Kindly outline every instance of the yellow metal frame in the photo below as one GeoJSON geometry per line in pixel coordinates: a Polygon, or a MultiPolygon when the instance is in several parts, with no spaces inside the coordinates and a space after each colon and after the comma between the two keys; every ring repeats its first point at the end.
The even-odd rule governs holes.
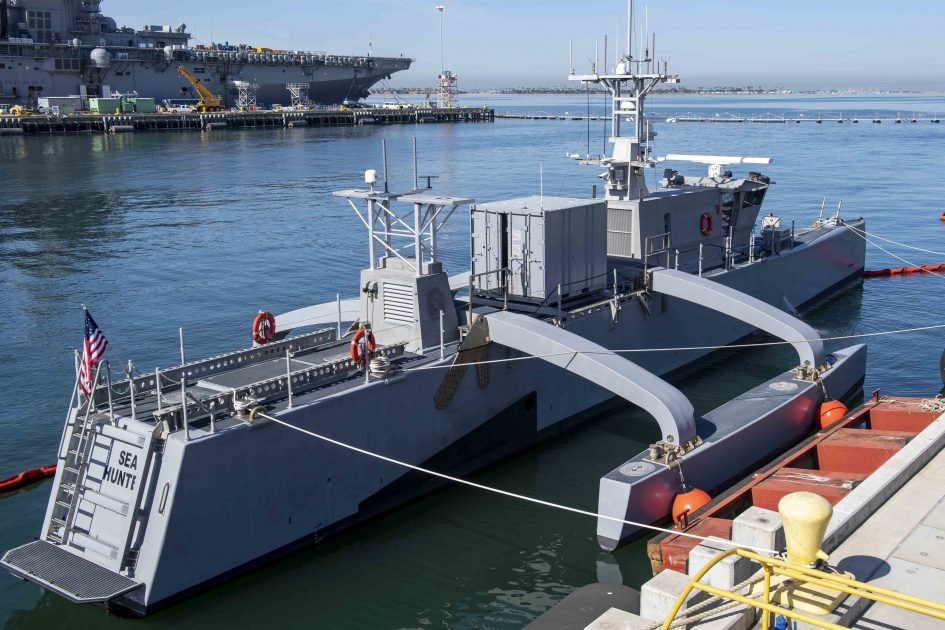
{"type": "MultiPolygon", "coordinates": [[[[715,557],[696,574],[674,604],[673,608],[663,624],[662,629],[668,630],[691,591],[697,589],[713,595],[795,620],[831,630],[848,630],[845,626],[832,623],[820,618],[771,604],[771,576],[782,576],[805,583],[817,585],[945,621],[945,605],[864,583],[838,575],[751,552],[743,549],[733,548],[715,557]],[[699,582],[721,560],[733,555],[743,557],[760,563],[764,572],[764,593],[761,601],[699,582]]],[[[762,629],[769,630],[770,614],[763,614],[762,629]]]]}

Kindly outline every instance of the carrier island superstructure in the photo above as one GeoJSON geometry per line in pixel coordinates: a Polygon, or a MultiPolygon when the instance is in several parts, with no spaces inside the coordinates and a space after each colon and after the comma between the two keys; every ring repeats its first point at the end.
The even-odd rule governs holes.
{"type": "Polygon", "coordinates": [[[816,331],[788,312],[822,298],[863,275],[865,243],[846,226],[865,229],[863,219],[822,218],[796,231],[769,214],[755,227],[771,180],[757,171],[736,175],[728,169],[768,160],[688,155],[690,161],[708,162],[708,174],[692,177],[667,168],[658,189],[649,190],[642,174],[655,165],[643,116],[646,95],[655,84],[676,80],[664,68],[641,72],[641,63],[627,58],[609,74],[573,75],[574,80],[603,84],[613,93],[613,155],[599,160],[606,182],[603,200],[536,196],[484,203],[422,187],[400,192],[389,190],[385,171],[366,170],[364,187],[334,193],[357,213],[367,232],[364,270],[342,291],[355,297],[256,319],[258,344],[244,350],[143,374],[118,382],[99,380],[90,398],[74,394],[59,446],[59,466],[38,540],[6,552],[1,564],[13,573],[69,599],[144,614],[228,577],[398,506],[437,485],[439,479],[339,446],[348,445],[431,470],[461,477],[529,446],[615,396],[652,414],[659,431],[649,449],[616,462],[587,461],[600,470],[598,541],[611,550],[639,533],[636,525],[666,518],[679,485],[677,466],[683,464],[687,480],[710,492],[809,431],[825,394],[838,398],[859,385],[865,370],[865,347],[857,345],[827,353],[816,331]],[[661,377],[759,329],[792,343],[798,357],[781,374],[701,417],[684,393],[661,377]],[[440,230],[453,216],[469,216],[471,267],[450,275],[440,258],[440,230]],[[621,134],[621,118],[635,119],[631,134],[621,134]]]}
{"type": "Polygon", "coordinates": [[[190,85],[176,70],[182,65],[212,91],[223,96],[224,106],[235,105],[238,89],[233,82],[245,81],[258,85],[256,96],[258,103],[288,103],[287,84],[309,84],[309,101],[328,104],[363,98],[374,84],[410,66],[412,59],[402,57],[358,56],[252,47],[246,45],[216,44],[191,46],[191,37],[185,24],[175,26],[149,25],[139,29],[118,26],[115,20],[100,13],[100,0],[0,0],[0,103],[35,105],[40,97],[79,95],[84,96],[108,96],[107,92],[132,93],[161,100],[196,98],[190,85]]]}

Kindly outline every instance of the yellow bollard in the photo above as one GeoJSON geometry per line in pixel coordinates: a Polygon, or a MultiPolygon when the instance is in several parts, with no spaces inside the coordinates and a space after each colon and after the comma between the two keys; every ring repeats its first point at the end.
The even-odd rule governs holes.
{"type": "Polygon", "coordinates": [[[819,559],[826,560],[827,556],[820,548],[833,511],[832,506],[825,498],[810,492],[796,492],[784,496],[779,502],[778,507],[784,526],[788,561],[796,564],[811,565],[819,559]]]}

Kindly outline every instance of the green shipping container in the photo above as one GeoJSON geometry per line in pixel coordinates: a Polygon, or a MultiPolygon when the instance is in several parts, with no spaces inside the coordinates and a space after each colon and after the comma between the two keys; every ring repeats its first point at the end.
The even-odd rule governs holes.
{"type": "Polygon", "coordinates": [[[121,101],[121,109],[122,113],[135,113],[136,107],[134,102],[126,101],[121,101]]]}
{"type": "Polygon", "coordinates": [[[104,98],[92,98],[90,101],[90,107],[93,112],[104,114],[114,114],[117,110],[121,108],[121,103],[120,99],[104,98]]]}
{"type": "Polygon", "coordinates": [[[152,98],[137,98],[134,100],[135,104],[137,113],[155,113],[156,109],[155,100],[152,98]]]}

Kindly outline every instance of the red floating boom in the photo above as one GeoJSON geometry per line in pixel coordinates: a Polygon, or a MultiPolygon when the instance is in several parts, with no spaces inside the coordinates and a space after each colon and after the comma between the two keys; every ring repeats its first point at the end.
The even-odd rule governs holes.
{"type": "Polygon", "coordinates": [[[53,476],[55,474],[57,466],[55,464],[47,466],[27,470],[13,477],[0,481],[0,494],[12,492],[31,484],[53,476]]]}
{"type": "Polygon", "coordinates": [[[945,271],[945,264],[928,265],[913,267],[907,267],[873,270],[866,270],[862,273],[864,277],[878,277],[898,275],[908,275],[914,273],[921,273],[945,271]]]}

